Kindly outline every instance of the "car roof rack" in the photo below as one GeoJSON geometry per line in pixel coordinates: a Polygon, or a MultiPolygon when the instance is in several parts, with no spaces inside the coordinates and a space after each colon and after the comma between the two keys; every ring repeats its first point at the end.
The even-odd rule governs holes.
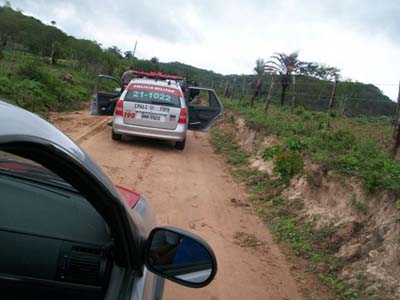
{"type": "Polygon", "coordinates": [[[155,79],[167,80],[171,80],[180,81],[184,80],[184,78],[179,76],[170,75],[161,73],[162,72],[153,72],[135,71],[131,71],[132,73],[138,76],[143,77],[155,79]]]}

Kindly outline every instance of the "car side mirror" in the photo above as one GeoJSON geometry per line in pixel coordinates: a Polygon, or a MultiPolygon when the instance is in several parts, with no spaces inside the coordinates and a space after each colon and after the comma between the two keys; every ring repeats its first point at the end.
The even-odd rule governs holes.
{"type": "Polygon", "coordinates": [[[115,93],[122,94],[122,88],[120,87],[116,88],[114,90],[115,93]]]}
{"type": "Polygon", "coordinates": [[[152,272],[164,278],[185,286],[196,288],[204,287],[210,283],[216,275],[217,269],[217,264],[215,256],[209,245],[201,238],[191,233],[184,230],[172,227],[160,227],[152,230],[146,243],[145,260],[146,267],[152,272]]]}

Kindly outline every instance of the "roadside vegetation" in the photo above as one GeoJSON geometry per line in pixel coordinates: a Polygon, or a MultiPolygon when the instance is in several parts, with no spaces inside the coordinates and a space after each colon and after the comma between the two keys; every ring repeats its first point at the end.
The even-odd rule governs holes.
{"type": "Polygon", "coordinates": [[[61,63],[56,66],[52,66],[42,61],[37,57],[20,53],[12,53],[8,51],[3,51],[4,58],[1,60],[0,79],[0,97],[4,98],[11,102],[31,111],[43,114],[49,111],[63,111],[75,109],[79,109],[82,101],[87,101],[90,97],[94,82],[84,71],[79,70],[72,72],[73,80],[69,81],[64,80],[66,69],[61,63]]]}
{"type": "MultiPolygon", "coordinates": [[[[287,180],[296,173],[302,170],[301,159],[290,150],[283,150],[283,148],[270,149],[266,155],[280,156],[278,166],[274,171],[279,177],[272,178],[255,168],[251,167],[247,159],[249,155],[235,141],[235,136],[232,127],[221,125],[214,128],[211,133],[211,140],[217,153],[222,155],[231,167],[230,169],[233,175],[246,184],[251,194],[251,200],[258,213],[269,226],[276,240],[282,244],[290,245],[291,251],[286,251],[287,256],[293,255],[308,260],[308,265],[305,271],[316,274],[324,284],[343,300],[358,300],[358,291],[352,287],[347,281],[338,278],[337,271],[341,269],[341,262],[335,259],[333,255],[336,249],[334,245],[328,245],[335,233],[335,229],[327,226],[317,230],[312,222],[304,222],[297,212],[303,207],[301,199],[289,202],[280,193],[287,184],[287,180]]],[[[315,299],[313,291],[301,290],[307,299],[315,299]]]]}
{"type": "Polygon", "coordinates": [[[393,128],[389,117],[365,117],[351,118],[307,110],[302,107],[296,107],[293,111],[288,107],[272,106],[267,116],[261,107],[250,107],[242,105],[236,101],[224,101],[226,109],[234,111],[243,116],[250,126],[267,134],[271,134],[281,138],[284,143],[283,146],[266,147],[265,152],[265,158],[274,158],[278,162],[276,168],[280,169],[284,179],[288,180],[297,173],[301,172],[302,157],[307,156],[320,165],[325,172],[334,171],[346,175],[359,177],[362,181],[366,190],[372,192],[384,189],[400,193],[400,164],[393,160],[390,155],[393,128]]]}
{"type": "MultiPolygon", "coordinates": [[[[322,227],[318,221],[325,216],[308,217],[302,197],[288,200],[284,193],[301,177],[317,189],[322,189],[321,184],[322,177],[332,178],[331,173],[344,185],[352,178],[357,178],[362,184],[366,198],[362,201],[354,194],[348,196],[350,209],[354,209],[354,214],[362,216],[360,220],[371,220],[373,210],[365,199],[379,199],[383,192],[391,194],[393,212],[398,208],[398,198],[400,194],[400,164],[391,154],[393,142],[393,130],[392,119],[387,116],[379,116],[347,117],[339,115],[334,111],[328,113],[308,110],[301,106],[280,106],[279,102],[271,105],[266,114],[263,103],[256,103],[251,107],[250,98],[240,100],[224,99],[224,106],[227,112],[224,120],[218,123],[212,131],[211,138],[217,153],[221,154],[231,166],[232,173],[249,187],[253,204],[260,215],[268,224],[278,242],[292,246],[288,256],[293,255],[307,260],[306,271],[316,274],[324,284],[337,294],[338,299],[352,300],[359,299],[393,299],[393,294],[387,290],[384,280],[379,281],[373,289],[363,273],[350,281],[340,275],[344,268],[354,262],[354,258],[342,259],[336,255],[345,243],[361,243],[362,237],[354,238],[359,242],[351,242],[349,236],[341,237],[350,227],[352,234],[356,232],[353,225],[328,223],[322,227]],[[237,138],[237,121],[239,117],[245,120],[247,126],[259,133],[260,139],[254,151],[244,151],[237,138]],[[266,161],[273,161],[272,175],[255,168],[250,159],[257,156],[266,161]],[[272,137],[277,143],[262,145],[262,137],[272,137]],[[310,165],[318,166],[318,174],[310,172],[310,165]]],[[[395,227],[397,220],[390,221],[393,215],[389,211],[383,225],[392,221],[395,227]]],[[[367,236],[365,232],[373,231],[375,227],[365,228],[363,236],[367,236]]],[[[380,226],[375,219],[370,226],[380,226]]],[[[373,247],[385,247],[378,243],[373,247]]],[[[308,291],[302,291],[308,296],[308,291]]]]}

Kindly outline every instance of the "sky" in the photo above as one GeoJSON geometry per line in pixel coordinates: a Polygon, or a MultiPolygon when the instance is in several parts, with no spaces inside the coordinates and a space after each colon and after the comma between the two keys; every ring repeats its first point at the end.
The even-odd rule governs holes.
{"type": "Polygon", "coordinates": [[[136,57],[148,59],[155,56],[163,62],[177,61],[224,74],[251,74],[257,58],[267,59],[276,52],[290,53],[299,50],[299,58],[304,61],[315,61],[339,68],[343,78],[375,84],[394,101],[397,97],[400,74],[400,0],[335,0],[232,0],[228,1],[216,0],[129,0],[10,0],[12,7],[21,9],[25,14],[33,16],[48,24],[54,19],[58,28],[73,36],[97,41],[106,47],[115,45],[124,51],[133,50],[136,39],[138,43],[136,57]]]}

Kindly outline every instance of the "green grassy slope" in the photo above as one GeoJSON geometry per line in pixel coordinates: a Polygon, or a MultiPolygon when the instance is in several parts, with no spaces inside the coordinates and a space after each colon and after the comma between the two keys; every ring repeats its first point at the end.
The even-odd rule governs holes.
{"type": "MultiPolygon", "coordinates": [[[[54,26],[43,24],[41,21],[6,6],[0,6],[0,96],[11,98],[21,105],[35,110],[56,109],[67,109],[70,105],[81,100],[87,100],[96,74],[100,73],[109,74],[119,77],[123,71],[127,69],[132,62],[136,69],[146,71],[157,71],[182,76],[203,86],[213,86],[219,93],[223,92],[227,81],[230,85],[229,92],[236,99],[240,97],[243,84],[245,88],[244,94],[247,99],[252,95],[252,87],[257,79],[255,75],[222,75],[209,70],[198,68],[178,62],[165,63],[151,60],[132,59],[128,54],[122,54],[118,47],[103,48],[96,42],[77,38],[68,35],[54,26]],[[58,78],[67,71],[74,73],[75,83],[72,87],[67,85],[58,78]],[[32,68],[36,68],[36,75],[31,74],[32,68]],[[29,60],[34,61],[33,65],[29,60]]],[[[341,82],[338,87],[335,108],[339,114],[348,116],[371,115],[390,115],[394,113],[395,106],[377,87],[361,83],[347,82],[341,82]]],[[[296,88],[297,92],[296,104],[312,110],[325,111],[331,94],[332,82],[317,79],[298,75],[296,88]]],[[[263,75],[263,81],[261,97],[264,98],[269,89],[270,77],[263,75]]],[[[280,88],[279,77],[272,102],[279,102],[280,88]]],[[[286,103],[290,103],[294,92],[294,88],[289,88],[286,103]]]]}
{"type": "MultiPolygon", "coordinates": [[[[306,155],[322,166],[325,171],[334,171],[346,175],[356,176],[363,181],[365,189],[370,192],[381,190],[390,190],[400,194],[400,165],[390,158],[389,152],[392,144],[392,127],[390,123],[391,119],[387,117],[365,117],[351,118],[338,116],[330,117],[325,113],[306,110],[301,107],[297,108],[292,112],[289,108],[272,105],[269,112],[265,114],[260,106],[253,108],[245,107],[233,101],[223,101],[226,108],[241,114],[252,127],[265,133],[279,136],[284,142],[284,146],[276,149],[265,148],[265,157],[274,156],[283,163],[282,172],[291,171],[296,165],[300,157],[306,155]]],[[[280,174],[289,178],[294,174],[280,174]]]]}

